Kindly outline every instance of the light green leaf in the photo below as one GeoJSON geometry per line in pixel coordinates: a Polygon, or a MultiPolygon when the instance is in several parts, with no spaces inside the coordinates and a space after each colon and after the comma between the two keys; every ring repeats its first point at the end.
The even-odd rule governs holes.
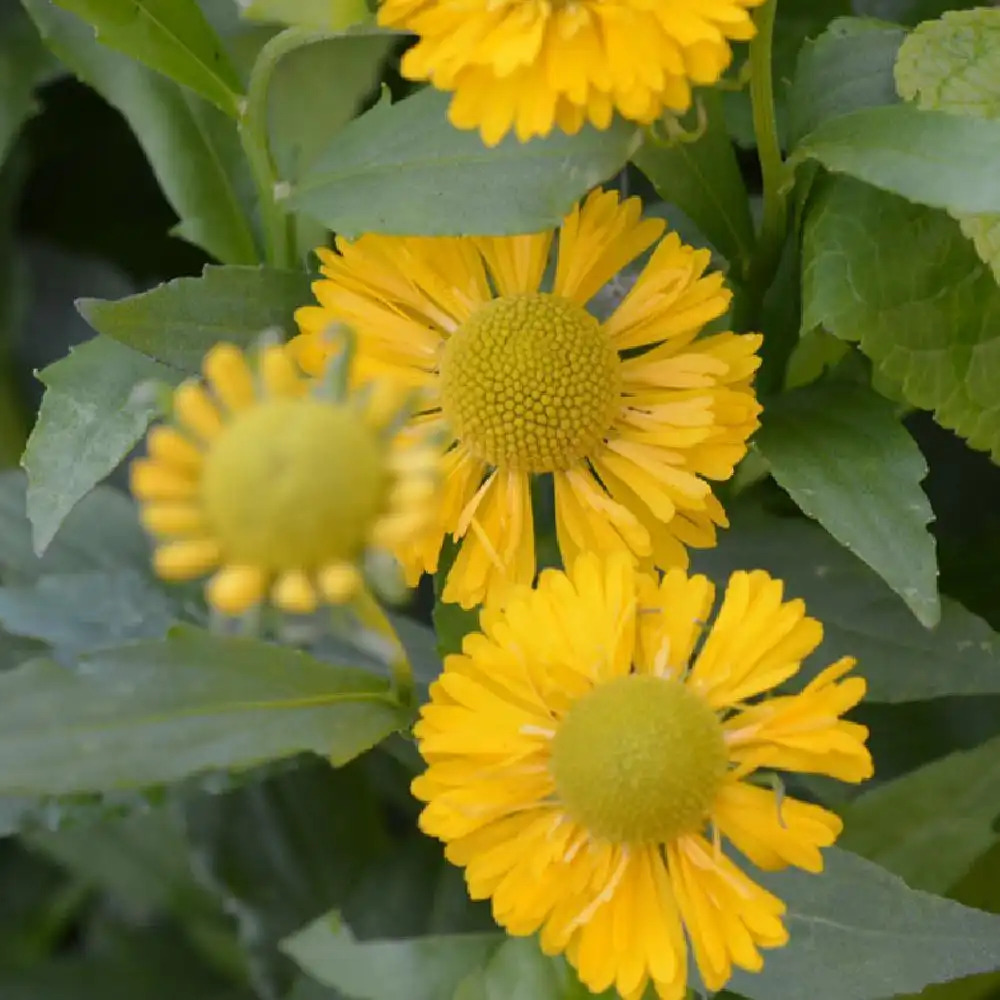
{"type": "Polygon", "coordinates": [[[434,935],[402,940],[357,941],[335,913],[320,918],[282,943],[282,947],[304,970],[321,983],[341,991],[354,1000],[444,1000],[451,997],[463,979],[479,967],[494,953],[504,940],[501,934],[434,935]]]}
{"type": "Polygon", "coordinates": [[[447,121],[446,110],[450,95],[429,88],[393,105],[381,104],[341,130],[290,194],[286,207],[299,210],[349,238],[365,232],[430,235],[509,234],[536,231],[555,226],[584,193],[619,170],[635,150],[641,133],[633,126],[619,119],[604,133],[587,127],[574,137],[560,132],[522,144],[513,135],[491,150],[483,145],[476,131],[457,130],[447,121]]]}
{"type": "Polygon", "coordinates": [[[22,460],[29,482],[27,501],[36,553],[45,551],[68,512],[93,486],[113,470],[144,433],[156,409],[154,401],[134,389],[146,380],[170,378],[169,369],[108,338],[98,337],[74,349],[69,356],[44,369],[39,376],[47,388],[35,427],[32,431],[22,460]]]}
{"type": "Polygon", "coordinates": [[[853,800],[844,810],[845,832],[840,846],[861,854],[900,876],[912,887],[945,894],[966,872],[978,858],[996,843],[999,836],[993,824],[1000,812],[1000,738],[995,738],[972,750],[956,752],[887,783],[876,786],[853,800]]]}
{"type": "Polygon", "coordinates": [[[197,245],[225,264],[254,264],[259,258],[251,223],[253,187],[234,123],[214,108],[170,81],[98,43],[88,25],[45,0],[22,0],[48,46],[71,71],[99,93],[125,116],[145,153],[169,203],[180,218],[175,234],[197,245]]]}
{"type": "Polygon", "coordinates": [[[364,99],[377,86],[381,65],[397,36],[387,32],[374,30],[338,34],[302,31],[297,33],[301,44],[284,55],[275,68],[266,97],[268,126],[271,149],[280,177],[289,182],[296,183],[312,165],[318,155],[354,116],[364,99]],[[324,99],[318,102],[303,100],[303,93],[322,92],[324,99]]]}
{"type": "Polygon", "coordinates": [[[863,563],[844,549],[818,526],[800,518],[778,518],[736,505],[729,511],[733,525],[717,549],[692,552],[693,569],[707,574],[721,586],[736,569],[764,568],[786,583],[786,598],[801,597],[809,614],[824,623],[824,642],[807,663],[802,678],[814,676],[821,667],[846,654],[858,657],[858,672],[868,680],[867,702],[917,701],[951,695],[1000,694],[1000,641],[988,625],[956,602],[942,597],[942,617],[935,630],[922,627],[899,597],[863,563]]]}
{"type": "Polygon", "coordinates": [[[996,388],[1000,381],[1000,289],[951,218],[849,179],[836,179],[823,184],[814,195],[803,231],[803,329],[822,325],[842,339],[855,340],[878,367],[878,374],[912,405],[933,410],[937,422],[965,437],[970,445],[1000,458],[1000,410],[996,388]],[[906,233],[905,252],[901,252],[901,233],[906,233]]]}
{"type": "Polygon", "coordinates": [[[248,0],[243,10],[243,15],[247,19],[281,23],[319,29],[342,30],[360,22],[369,20],[371,16],[367,0],[248,0]]]}
{"type": "Polygon", "coordinates": [[[633,161],[648,178],[664,201],[677,206],[690,218],[718,251],[736,267],[742,267],[751,255],[755,237],[747,193],[725,125],[720,93],[707,89],[699,95],[707,114],[707,130],[697,141],[667,145],[647,139],[633,157],[633,161]]]}
{"type": "Polygon", "coordinates": [[[806,41],[799,55],[794,81],[788,97],[788,120],[789,138],[793,144],[827,120],[861,109],[892,104],[898,101],[893,78],[894,61],[906,33],[901,27],[855,18],[838,18],[815,40],[806,41]]]}
{"type": "Polygon", "coordinates": [[[116,301],[85,299],[78,303],[79,311],[95,330],[145,356],[186,374],[197,373],[206,352],[220,340],[248,347],[264,332],[274,328],[290,334],[296,330],[292,316],[295,309],[311,300],[308,274],[260,267],[206,267],[200,277],[181,277],[144,293],[116,301]]]}
{"type": "Polygon", "coordinates": [[[309,750],[342,765],[405,724],[406,716],[391,697],[385,683],[363,671],[321,662],[301,652],[253,640],[215,637],[195,629],[178,627],[165,641],[143,641],[95,653],[83,659],[76,673],[46,661],[35,661],[0,676],[0,793],[59,794],[144,787],[218,769],[242,770],[262,762],[309,750]]]}
{"type": "Polygon", "coordinates": [[[839,541],[876,571],[908,604],[922,624],[931,628],[940,618],[935,543],[927,527],[934,515],[920,484],[929,470],[921,452],[896,416],[892,405],[866,387],[847,383],[816,384],[775,398],[767,407],[755,445],[768,461],[772,475],[804,512],[817,520],[839,541]]]}
{"type": "Polygon", "coordinates": [[[754,876],[789,905],[786,921],[790,934],[789,945],[766,953],[763,971],[755,975],[737,970],[729,987],[751,1000],[801,1000],[805,991],[812,1000],[876,1000],[968,975],[1000,968],[1000,917],[940,897],[908,888],[902,880],[860,857],[836,848],[825,851],[825,871],[820,877],[794,869],[754,876]]]}
{"type": "MultiPolygon", "coordinates": [[[[921,109],[933,109],[985,119],[1000,120],[1000,10],[984,8],[970,11],[950,11],[939,20],[920,24],[910,35],[900,50],[895,69],[896,81],[901,96],[916,103],[921,109]]],[[[980,257],[990,265],[996,278],[1000,282],[1000,213],[978,215],[956,214],[964,234],[972,240],[980,257]]]]}
{"type": "Polygon", "coordinates": [[[92,25],[100,42],[146,65],[194,91],[235,119],[238,115],[241,83],[222,45],[194,0],[53,0],[56,4],[92,25]]]}
{"type": "Polygon", "coordinates": [[[979,121],[936,111],[922,111],[908,104],[863,109],[825,121],[798,144],[788,162],[793,167],[815,158],[829,170],[847,174],[917,203],[964,213],[1000,213],[1000,187],[996,178],[996,163],[1000,161],[1000,121],[979,121]]]}
{"type": "Polygon", "coordinates": [[[38,33],[19,5],[9,4],[0,11],[0,165],[4,161],[21,127],[38,109],[33,93],[36,87],[50,76],[54,68],[54,61],[41,42],[38,33]]]}

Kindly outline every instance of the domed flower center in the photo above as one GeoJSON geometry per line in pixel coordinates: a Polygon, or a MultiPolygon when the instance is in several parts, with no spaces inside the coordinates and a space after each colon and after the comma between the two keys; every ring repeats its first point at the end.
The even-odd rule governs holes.
{"type": "Polygon", "coordinates": [[[263,566],[276,571],[313,568],[356,557],[386,502],[390,479],[384,446],[362,417],[349,408],[311,399],[284,399],[266,402],[237,415],[212,444],[206,456],[202,483],[204,510],[229,562],[263,566]]]}
{"type": "Polygon", "coordinates": [[[573,705],[554,737],[551,766],[558,794],[568,813],[597,837],[620,843],[668,842],[678,836],[701,829],[726,773],[727,757],[721,724],[709,705],[679,681],[644,675],[629,675],[597,687],[573,705]]]}
{"type": "Polygon", "coordinates": [[[616,350],[596,319],[574,303],[559,297],[541,293],[504,296],[481,306],[447,342],[441,362],[441,387],[443,411],[455,434],[474,455],[493,466],[506,465],[534,474],[569,468],[593,450],[610,426],[620,389],[619,362],[616,350]]]}

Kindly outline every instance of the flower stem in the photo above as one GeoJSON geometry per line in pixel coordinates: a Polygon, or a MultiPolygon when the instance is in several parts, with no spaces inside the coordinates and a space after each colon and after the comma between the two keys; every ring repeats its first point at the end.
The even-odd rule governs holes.
{"type": "Polygon", "coordinates": [[[787,169],[783,160],[778,136],[773,86],[772,46],[777,0],[767,0],[757,11],[756,20],[757,32],[750,44],[750,92],[753,122],[763,182],[763,214],[755,252],[748,274],[749,292],[753,315],[746,318],[756,324],[762,300],[773,280],[779,264],[787,233],[788,215],[786,184],[787,169]]]}

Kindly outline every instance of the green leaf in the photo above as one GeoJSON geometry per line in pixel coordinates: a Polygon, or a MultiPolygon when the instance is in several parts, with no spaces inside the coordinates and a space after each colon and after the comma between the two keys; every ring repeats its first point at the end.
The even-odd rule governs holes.
{"type": "Polygon", "coordinates": [[[1000,121],[979,121],[936,111],[923,111],[905,103],[856,111],[823,122],[798,144],[788,162],[792,168],[812,158],[831,171],[847,174],[917,203],[964,213],[1000,213],[1000,186],[996,181],[996,164],[1000,159],[1000,121]]]}
{"type": "Polygon", "coordinates": [[[128,568],[144,573],[148,571],[150,557],[148,541],[138,524],[134,507],[126,495],[107,487],[98,487],[80,502],[68,516],[59,532],[42,557],[36,555],[32,545],[31,526],[26,513],[26,478],[19,472],[0,473],[0,575],[8,585],[30,583],[47,574],[84,574],[94,571],[119,573],[128,568]]]}
{"type": "Polygon", "coordinates": [[[4,161],[23,124],[36,113],[38,107],[34,97],[34,89],[53,73],[54,61],[41,42],[38,33],[19,5],[9,5],[0,11],[0,165],[4,161]]]}
{"type": "Polygon", "coordinates": [[[858,110],[892,104],[898,101],[893,78],[893,69],[897,53],[907,33],[901,28],[881,22],[852,18],[837,18],[819,37],[804,44],[799,55],[794,81],[788,97],[788,120],[789,136],[792,145],[827,120],[858,110]]]}
{"type": "Polygon", "coordinates": [[[304,31],[297,32],[301,44],[284,55],[274,69],[266,99],[271,150],[280,176],[290,183],[298,182],[333,138],[355,115],[365,98],[378,84],[381,66],[397,36],[387,32],[373,30],[338,34],[304,31]],[[319,102],[303,101],[303,93],[322,92],[325,98],[319,102]]]}
{"type": "Polygon", "coordinates": [[[667,202],[677,206],[690,218],[718,251],[735,266],[742,267],[750,257],[755,238],[747,194],[731,142],[725,127],[720,92],[706,90],[699,95],[707,116],[706,132],[695,142],[680,141],[667,145],[647,139],[633,157],[633,162],[652,182],[658,194],[667,202]]]}
{"type": "Polygon", "coordinates": [[[135,391],[137,384],[153,379],[170,378],[169,370],[130,349],[102,336],[72,350],[69,356],[44,369],[39,376],[47,388],[35,427],[31,432],[22,462],[29,478],[27,503],[36,553],[44,552],[67,514],[92,487],[114,469],[144,433],[157,408],[153,399],[135,391]]]}
{"type": "Polygon", "coordinates": [[[934,515],[920,485],[929,470],[921,452],[896,416],[892,404],[865,387],[848,383],[818,384],[777,397],[769,403],[755,445],[768,461],[772,475],[805,513],[817,520],[842,544],[870,566],[905,600],[922,624],[931,628],[940,618],[935,543],[927,527],[934,515]]]}
{"type": "Polygon", "coordinates": [[[620,119],[604,132],[587,127],[574,137],[557,131],[548,137],[521,144],[512,135],[492,150],[484,147],[477,132],[456,129],[447,121],[446,110],[450,95],[429,88],[393,105],[381,104],[340,131],[298,185],[292,187],[286,207],[299,210],[349,238],[365,232],[430,235],[509,234],[536,231],[555,226],[582,195],[621,168],[638,145],[639,131],[620,119]]]}
{"type": "Polygon", "coordinates": [[[803,232],[803,329],[822,325],[842,339],[856,340],[876,365],[880,376],[912,405],[932,410],[938,423],[961,434],[973,448],[990,451],[996,461],[1000,456],[1000,411],[996,404],[996,387],[1000,379],[1000,289],[951,218],[846,178],[824,183],[814,194],[803,232]],[[900,233],[906,233],[906,252],[901,254],[900,233]]]}
{"type": "MultiPolygon", "coordinates": [[[[933,109],[985,119],[1000,120],[1000,10],[986,8],[969,11],[951,11],[938,20],[926,22],[913,31],[901,48],[895,69],[896,81],[901,96],[916,103],[921,109],[933,109]]],[[[996,278],[1000,282],[1000,214],[965,215],[958,213],[957,217],[963,232],[972,241],[980,257],[990,265],[996,278]]]]}
{"type": "Polygon", "coordinates": [[[0,587],[0,625],[11,635],[42,640],[57,650],[73,655],[137,638],[162,638],[175,619],[173,601],[144,574],[128,568],[114,572],[95,572],[45,576],[30,586],[0,587]]]}
{"type": "Polygon", "coordinates": [[[222,45],[194,0],[53,0],[56,4],[92,25],[100,42],[133,58],[196,92],[235,119],[239,113],[239,96],[242,91],[241,83],[222,45]]]}
{"type": "Polygon", "coordinates": [[[994,822],[1000,812],[1000,738],[995,738],[972,750],[956,752],[887,783],[879,785],[855,798],[844,810],[845,832],[840,845],[870,859],[902,877],[912,887],[945,894],[968,870],[979,857],[999,841],[994,822]]]}
{"type": "Polygon", "coordinates": [[[213,769],[240,769],[308,750],[341,764],[365,751],[406,722],[405,714],[391,697],[385,684],[364,671],[323,663],[297,651],[252,640],[215,637],[192,628],[177,628],[165,641],[137,642],[84,657],[75,674],[48,661],[36,661],[0,676],[0,756],[4,761],[0,793],[62,794],[141,787],[172,781],[213,769]]]}
{"type": "Polygon", "coordinates": [[[717,549],[692,552],[693,569],[708,574],[720,587],[736,569],[764,568],[786,582],[786,596],[804,598],[809,614],[824,623],[824,639],[820,648],[808,662],[802,677],[813,677],[819,669],[845,654],[859,658],[858,672],[868,680],[867,702],[909,702],[951,695],[1000,694],[1000,642],[988,625],[957,603],[943,596],[941,621],[933,631],[922,627],[899,597],[865,565],[839,545],[823,529],[801,518],[779,518],[737,505],[729,510],[733,526],[717,549]]]}
{"type": "Polygon", "coordinates": [[[249,347],[265,330],[279,329],[291,335],[295,330],[293,311],[310,300],[309,276],[301,272],[283,271],[260,267],[206,267],[200,277],[180,277],[141,294],[114,301],[83,298],[76,306],[92,328],[145,356],[186,374],[198,373],[206,351],[222,340],[249,347]]]}
{"type": "Polygon", "coordinates": [[[284,941],[281,946],[304,970],[321,983],[343,992],[355,1000],[444,1000],[451,997],[463,979],[478,968],[494,953],[504,940],[499,933],[455,935],[434,935],[402,940],[357,941],[336,914],[328,914],[284,941]]]}
{"type": "Polygon", "coordinates": [[[176,84],[96,42],[89,26],[46,0],[22,0],[48,46],[71,71],[99,93],[126,117],[145,153],[169,203],[181,220],[174,232],[226,264],[254,264],[259,258],[252,226],[253,186],[234,124],[225,115],[176,84]]]}
{"type": "Polygon", "coordinates": [[[824,852],[825,870],[821,877],[796,870],[754,876],[788,904],[787,925],[791,936],[789,945],[766,953],[763,971],[755,975],[738,970],[728,986],[751,1000],[801,1000],[804,990],[812,1000],[874,1000],[920,989],[929,984],[1000,968],[1000,917],[940,897],[908,888],[902,880],[858,856],[835,848],[824,852]]]}
{"type": "Polygon", "coordinates": [[[366,0],[248,0],[243,10],[243,16],[249,19],[281,23],[319,29],[342,30],[360,22],[370,19],[370,11],[366,0]]]}

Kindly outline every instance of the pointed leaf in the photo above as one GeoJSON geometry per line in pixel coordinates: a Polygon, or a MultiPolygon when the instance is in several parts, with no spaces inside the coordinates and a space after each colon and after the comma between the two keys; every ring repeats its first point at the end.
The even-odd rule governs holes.
{"type": "Polygon", "coordinates": [[[384,682],[363,671],[321,662],[297,651],[252,640],[215,637],[190,627],[178,628],[164,641],[145,641],[101,651],[83,659],[76,673],[46,661],[35,661],[0,676],[0,793],[63,794],[139,787],[168,782],[210,770],[242,768],[309,750],[341,764],[360,754],[404,724],[407,717],[391,697],[384,682]]]}
{"type": "Polygon", "coordinates": [[[521,144],[513,135],[491,150],[483,145],[476,131],[457,130],[447,121],[446,110],[450,95],[428,88],[394,105],[381,104],[340,131],[298,184],[292,187],[287,204],[350,238],[365,232],[430,235],[511,234],[536,231],[556,226],[581,195],[622,168],[639,142],[639,131],[619,119],[604,133],[587,126],[575,137],[556,131],[548,137],[521,144]]]}
{"type": "Polygon", "coordinates": [[[906,601],[922,624],[931,627],[940,619],[935,543],[927,528],[934,515],[920,485],[929,468],[915,443],[895,415],[893,405],[865,387],[846,383],[815,384],[778,397],[768,405],[755,444],[767,460],[773,476],[805,513],[818,520],[834,537],[875,570],[906,601]]]}

